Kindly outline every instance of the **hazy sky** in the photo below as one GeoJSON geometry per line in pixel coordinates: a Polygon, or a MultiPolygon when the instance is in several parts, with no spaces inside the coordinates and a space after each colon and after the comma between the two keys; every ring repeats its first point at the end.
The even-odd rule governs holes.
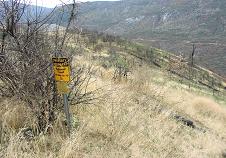
{"type": "MultiPolygon", "coordinates": [[[[37,0],[37,4],[40,6],[49,7],[55,7],[57,5],[62,4],[62,2],[68,3],[73,0],[37,0]]],[[[78,2],[84,2],[91,1],[89,2],[94,1],[116,1],[114,0],[75,0],[78,2]]],[[[34,5],[36,4],[36,0],[27,0],[31,3],[29,4],[34,4],[34,5]]]]}

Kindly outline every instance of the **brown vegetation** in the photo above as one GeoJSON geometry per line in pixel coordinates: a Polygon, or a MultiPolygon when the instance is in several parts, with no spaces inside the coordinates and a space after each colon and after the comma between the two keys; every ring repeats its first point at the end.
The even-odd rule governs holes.
{"type": "MultiPolygon", "coordinates": [[[[198,89],[193,91],[182,88],[182,85],[170,79],[167,74],[145,64],[141,66],[138,64],[133,67],[133,71],[127,82],[112,82],[113,69],[107,69],[100,67],[100,63],[90,57],[90,52],[84,52],[83,56],[75,58],[76,62],[85,64],[96,63],[95,68],[99,68],[102,71],[96,71],[92,77],[97,81],[92,83],[88,89],[95,89],[102,86],[102,93],[108,94],[94,105],[84,105],[82,104],[72,107],[73,119],[73,131],[70,138],[66,136],[65,124],[61,121],[63,113],[58,113],[57,122],[53,128],[52,134],[46,135],[41,135],[37,137],[32,137],[30,141],[20,136],[22,134],[14,133],[10,130],[10,136],[7,145],[1,153],[3,157],[63,157],[67,158],[94,157],[129,157],[202,157],[222,157],[226,148],[225,131],[226,133],[225,120],[226,109],[214,101],[205,97],[198,93],[198,89]],[[170,116],[175,113],[179,114],[194,121],[195,125],[206,130],[205,132],[185,125],[170,116]]],[[[31,113],[27,113],[25,117],[34,118],[31,113]]],[[[0,112],[5,116],[10,109],[0,112]]],[[[23,112],[22,114],[15,117],[19,117],[23,118],[23,112]]],[[[13,103],[9,102],[4,104],[10,105],[13,103]]],[[[14,102],[20,106],[21,103],[14,102]]]]}

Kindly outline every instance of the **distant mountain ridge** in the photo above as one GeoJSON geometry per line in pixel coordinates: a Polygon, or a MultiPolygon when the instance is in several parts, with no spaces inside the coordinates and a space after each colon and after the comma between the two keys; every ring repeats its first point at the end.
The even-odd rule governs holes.
{"type": "MultiPolygon", "coordinates": [[[[145,0],[122,0],[120,1],[103,1],[78,3],[78,9],[77,26],[88,29],[107,33],[109,34],[122,36],[134,41],[142,43],[148,46],[164,49],[171,52],[184,57],[188,60],[192,50],[192,44],[194,43],[197,48],[195,54],[195,63],[205,67],[221,75],[226,77],[226,43],[226,1],[224,0],[145,0]]],[[[61,9],[60,7],[56,9],[55,18],[49,22],[51,23],[56,22],[59,17],[57,15],[57,11],[61,9]]],[[[66,23],[68,13],[65,12],[62,25],[66,23]]],[[[46,12],[44,13],[48,13],[52,10],[49,8],[40,8],[46,12]]],[[[36,6],[32,6],[33,9],[36,6]]]]}
{"type": "Polygon", "coordinates": [[[225,9],[226,5],[226,1],[222,0],[148,0],[121,0],[123,1],[109,2],[89,2],[80,4],[79,25],[92,29],[120,35],[124,35],[130,37],[140,37],[144,38],[155,37],[159,37],[160,33],[169,34],[169,37],[160,37],[165,39],[173,37],[184,39],[213,39],[208,37],[212,35],[214,39],[223,37],[226,33],[225,29],[226,19],[226,13],[225,9]]]}
{"type": "Polygon", "coordinates": [[[197,44],[196,60],[199,64],[208,68],[226,77],[226,68],[225,64],[226,58],[226,47],[224,44],[226,41],[226,0],[146,0],[121,0],[123,1],[105,2],[88,2],[79,4],[79,8],[78,25],[87,29],[99,31],[115,35],[119,35],[140,42],[176,53],[178,55],[182,55],[188,58],[192,50],[192,43],[197,44]]]}

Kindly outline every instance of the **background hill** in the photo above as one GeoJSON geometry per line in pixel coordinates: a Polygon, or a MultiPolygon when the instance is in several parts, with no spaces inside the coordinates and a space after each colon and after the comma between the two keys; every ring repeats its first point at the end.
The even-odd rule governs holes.
{"type": "Polygon", "coordinates": [[[224,76],[226,75],[226,68],[224,65],[226,58],[225,51],[226,53],[225,37],[226,33],[225,29],[226,19],[226,12],[224,9],[226,6],[226,2],[223,0],[193,0],[189,1],[183,0],[124,0],[123,1],[109,2],[93,2],[81,3],[79,7],[79,13],[78,24],[82,27],[92,30],[102,31],[110,34],[123,36],[127,38],[132,39],[145,44],[170,51],[188,58],[192,51],[192,43],[195,43],[197,47],[196,58],[197,63],[210,69],[224,76]]]}

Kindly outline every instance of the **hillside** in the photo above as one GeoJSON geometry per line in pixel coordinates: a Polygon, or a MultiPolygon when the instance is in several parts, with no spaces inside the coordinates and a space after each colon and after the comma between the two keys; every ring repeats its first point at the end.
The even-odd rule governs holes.
{"type": "MultiPolygon", "coordinates": [[[[212,71],[199,65],[194,61],[182,56],[178,56],[157,47],[152,47],[148,44],[131,41],[119,36],[114,36],[100,32],[83,29],[74,26],[74,21],[77,17],[77,9],[76,4],[60,6],[52,15],[45,16],[49,9],[44,9],[45,11],[38,16],[27,15],[19,0],[14,0],[9,6],[7,1],[1,1],[0,36],[1,40],[0,51],[0,158],[109,158],[156,158],[160,157],[185,158],[226,158],[226,83],[225,79],[212,71]]],[[[127,1],[134,4],[136,1],[127,1]]],[[[109,4],[119,4],[113,2],[109,4]]]]}
{"type": "Polygon", "coordinates": [[[182,55],[188,58],[192,51],[192,43],[197,44],[197,50],[195,59],[197,63],[214,71],[224,76],[226,75],[226,68],[224,65],[226,58],[225,52],[226,48],[225,44],[226,36],[225,26],[226,20],[226,14],[225,10],[226,2],[223,0],[196,0],[188,1],[166,0],[122,0],[124,1],[110,2],[90,2],[79,4],[79,12],[78,25],[91,30],[95,30],[108,33],[115,35],[120,35],[130,39],[136,40],[136,41],[172,52],[178,55],[182,55]]]}
{"type": "MultiPolygon", "coordinates": [[[[71,64],[74,71],[72,78],[77,77],[77,81],[84,80],[85,85],[79,83],[76,88],[83,87],[86,92],[95,98],[92,102],[82,103],[70,101],[71,107],[71,117],[73,121],[73,127],[69,138],[68,133],[63,112],[61,110],[57,111],[57,118],[53,126],[50,131],[36,135],[36,120],[31,108],[27,108],[26,103],[15,98],[0,97],[0,157],[24,157],[28,158],[33,157],[66,158],[97,157],[106,157],[113,158],[132,157],[136,158],[145,157],[172,157],[176,158],[205,157],[216,157],[225,158],[226,154],[226,128],[225,124],[226,118],[226,103],[225,96],[217,93],[213,95],[212,89],[195,82],[191,82],[174,74],[169,72],[153,63],[142,59],[142,55],[139,50],[146,49],[143,46],[123,40],[114,40],[108,43],[105,39],[105,35],[97,35],[90,33],[77,34],[73,33],[67,45],[67,51],[70,55],[72,60],[71,64]],[[97,40],[93,42],[92,35],[95,35],[97,40]]],[[[152,52],[166,56],[166,52],[156,49],[152,52]]]]}

